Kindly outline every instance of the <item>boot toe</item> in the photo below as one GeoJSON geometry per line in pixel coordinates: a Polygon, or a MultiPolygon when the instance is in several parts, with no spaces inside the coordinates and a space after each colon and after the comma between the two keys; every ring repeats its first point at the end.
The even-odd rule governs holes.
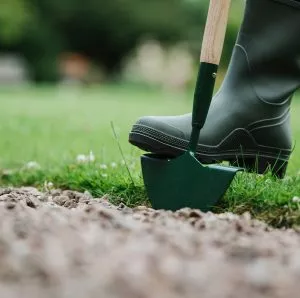
{"type": "Polygon", "coordinates": [[[172,136],[173,138],[186,139],[187,137],[183,131],[178,127],[174,126],[171,122],[170,124],[172,116],[168,117],[160,116],[162,117],[154,116],[146,116],[138,119],[137,121],[134,125],[132,129],[131,133],[137,133],[147,135],[154,138],[161,138],[162,134],[169,136],[172,136]]]}

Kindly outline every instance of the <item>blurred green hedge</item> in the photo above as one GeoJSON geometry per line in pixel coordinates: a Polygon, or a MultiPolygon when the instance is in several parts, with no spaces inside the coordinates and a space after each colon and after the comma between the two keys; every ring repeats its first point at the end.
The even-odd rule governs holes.
{"type": "MultiPolygon", "coordinates": [[[[58,0],[8,0],[0,5],[0,51],[13,51],[22,53],[29,63],[35,81],[54,81],[58,79],[57,58],[60,53],[67,51],[75,51],[86,55],[103,66],[108,74],[113,75],[119,71],[122,60],[137,44],[143,37],[150,37],[158,40],[167,46],[180,40],[188,40],[192,51],[199,51],[203,29],[209,1],[205,0],[58,0]]],[[[237,29],[240,20],[242,9],[241,1],[233,1],[233,5],[224,53],[225,61],[227,61],[236,37],[237,29]]]]}

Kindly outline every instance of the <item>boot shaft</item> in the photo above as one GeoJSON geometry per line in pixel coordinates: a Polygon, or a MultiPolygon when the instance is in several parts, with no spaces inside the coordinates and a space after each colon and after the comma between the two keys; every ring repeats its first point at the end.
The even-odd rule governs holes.
{"type": "Polygon", "coordinates": [[[268,103],[275,104],[282,104],[290,99],[293,94],[300,86],[300,2],[293,0],[247,0],[243,22],[236,43],[229,68],[229,74],[225,80],[224,84],[230,84],[230,88],[243,88],[245,81],[248,81],[250,75],[251,84],[260,99],[268,103]],[[244,63],[241,63],[241,56],[243,56],[244,63]],[[231,86],[234,82],[235,86],[231,86]]]}

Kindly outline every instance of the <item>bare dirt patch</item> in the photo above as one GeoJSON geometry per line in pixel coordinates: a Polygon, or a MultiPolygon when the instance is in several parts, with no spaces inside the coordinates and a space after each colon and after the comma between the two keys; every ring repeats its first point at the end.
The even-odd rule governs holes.
{"type": "Polygon", "coordinates": [[[279,230],[273,229],[260,222],[253,220],[246,214],[240,217],[230,214],[217,215],[187,209],[176,212],[157,211],[143,207],[131,209],[123,205],[113,206],[104,198],[95,200],[88,194],[57,190],[46,193],[42,193],[33,188],[0,189],[0,297],[32,298],[51,297],[86,297],[124,298],[171,297],[214,297],[218,298],[263,297],[298,297],[300,290],[300,234],[294,230],[279,230]]]}

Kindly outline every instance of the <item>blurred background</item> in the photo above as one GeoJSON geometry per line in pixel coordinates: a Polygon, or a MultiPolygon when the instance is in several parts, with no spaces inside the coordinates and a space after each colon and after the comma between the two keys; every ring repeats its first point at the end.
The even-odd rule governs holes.
{"type": "MultiPolygon", "coordinates": [[[[194,73],[197,63],[209,0],[86,0],[2,0],[0,6],[0,84],[4,85],[13,84],[36,83],[51,84],[63,83],[72,84],[103,84],[109,82],[124,82],[149,85],[169,88],[186,88],[194,77],[194,73]]],[[[243,10],[244,0],[233,0],[229,24],[222,62],[223,68],[227,64],[235,41],[243,10]]]]}

